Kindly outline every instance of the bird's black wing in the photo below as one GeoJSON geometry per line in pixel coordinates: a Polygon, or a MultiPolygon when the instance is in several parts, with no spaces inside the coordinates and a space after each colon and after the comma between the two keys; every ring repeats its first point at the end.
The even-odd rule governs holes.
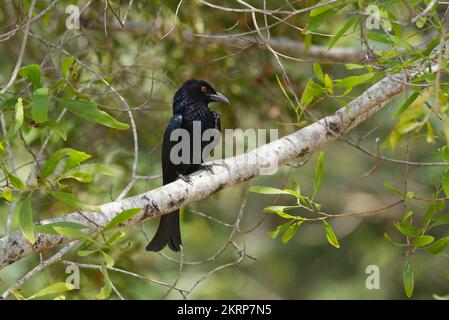
{"type": "MultiPolygon", "coordinates": [[[[179,251],[182,243],[181,238],[179,222],[179,209],[161,216],[159,226],[155,235],[146,248],[147,251],[153,251],[157,252],[163,249],[167,244],[174,251],[179,251]]],[[[163,185],[175,181],[178,177],[179,165],[173,164],[170,159],[170,155],[172,147],[179,142],[170,140],[170,136],[174,130],[181,128],[183,119],[180,114],[175,114],[171,119],[165,131],[163,140],[162,155],[163,185]]]]}
{"type": "Polygon", "coordinates": [[[216,111],[212,111],[213,115],[214,123],[214,128],[218,131],[216,136],[214,136],[213,144],[212,144],[214,148],[217,144],[218,144],[221,136],[221,123],[220,116],[216,111]]]}
{"type": "Polygon", "coordinates": [[[202,151],[204,156],[206,157],[202,159],[203,162],[207,160],[211,155],[212,150],[218,145],[221,137],[221,125],[220,116],[217,112],[213,111],[211,112],[213,121],[211,124],[209,121],[209,128],[211,129],[215,129],[214,133],[213,131],[213,136],[211,136],[209,141],[207,141],[203,142],[202,151]]]}
{"type": "Polygon", "coordinates": [[[220,116],[216,111],[212,111],[214,119],[214,125],[215,129],[216,129],[221,132],[221,123],[220,116]]]}
{"type": "Polygon", "coordinates": [[[182,115],[178,114],[174,114],[167,126],[164,134],[162,152],[162,160],[163,182],[165,184],[175,181],[178,176],[173,164],[170,159],[170,153],[171,149],[178,141],[171,141],[170,136],[173,131],[181,127],[182,123],[182,115]]]}

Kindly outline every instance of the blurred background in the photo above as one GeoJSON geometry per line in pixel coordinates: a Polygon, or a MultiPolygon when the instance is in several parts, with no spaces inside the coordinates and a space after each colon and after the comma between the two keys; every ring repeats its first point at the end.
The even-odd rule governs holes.
{"type": "MultiPolygon", "coordinates": [[[[60,80],[58,69],[68,52],[93,68],[113,85],[133,109],[139,140],[138,175],[160,176],[161,138],[171,114],[171,100],[176,89],[188,78],[205,79],[231,100],[231,106],[211,105],[221,114],[222,128],[252,128],[279,129],[279,137],[300,129],[295,115],[277,82],[276,75],[282,78],[282,71],[272,54],[261,45],[221,43],[215,39],[188,37],[193,34],[237,34],[254,30],[250,14],[215,9],[198,1],[187,1],[181,4],[177,18],[175,12],[179,1],[134,1],[127,12],[129,1],[109,1],[114,13],[101,1],[91,1],[81,17],[79,30],[66,30],[67,6],[73,4],[83,8],[87,1],[60,1],[39,20],[32,24],[23,65],[42,63],[43,81],[49,88],[60,80]],[[128,16],[122,29],[115,15],[123,18],[126,11],[128,16]]],[[[286,245],[279,239],[272,239],[265,234],[286,221],[275,214],[264,214],[263,209],[271,204],[293,205],[295,200],[287,196],[274,196],[249,193],[241,224],[242,231],[258,226],[251,232],[238,234],[235,241],[251,256],[233,265],[240,258],[231,245],[217,259],[201,264],[185,264],[180,275],[178,263],[157,254],[146,252],[144,247],[157,229],[157,218],[123,229],[126,234],[120,249],[106,251],[115,259],[115,267],[171,284],[178,279],[177,287],[189,288],[201,280],[188,297],[202,299],[404,299],[402,272],[405,250],[394,246],[383,238],[386,232],[399,243],[405,240],[392,224],[405,214],[402,204],[372,215],[329,220],[341,244],[339,250],[328,244],[322,224],[318,222],[304,223],[286,245]],[[380,271],[380,290],[368,290],[365,285],[368,265],[377,265],[380,271]]],[[[385,181],[402,191],[406,166],[383,161],[373,174],[366,176],[376,161],[340,139],[324,148],[324,178],[316,200],[322,204],[322,211],[333,214],[376,210],[400,200],[401,196],[384,187],[385,181]]],[[[89,184],[66,180],[67,188],[86,204],[103,204],[117,197],[129,181],[133,159],[133,140],[131,130],[120,131],[82,120],[70,114],[61,121],[68,137],[66,142],[53,135],[45,152],[46,158],[61,147],[70,147],[92,155],[91,162],[104,164],[114,171],[114,176],[98,175],[89,184]]],[[[184,248],[184,261],[202,261],[215,254],[227,241],[232,229],[194,213],[201,212],[230,224],[235,223],[247,185],[228,187],[204,200],[189,205],[182,211],[181,226],[184,248]]],[[[415,299],[431,299],[433,294],[444,295],[449,293],[448,265],[447,258],[418,251],[410,257],[415,273],[415,299]]],[[[79,65],[69,82],[71,87],[122,122],[129,122],[126,112],[120,111],[120,102],[97,77],[79,65]]],[[[336,80],[360,71],[347,69],[344,64],[360,61],[332,62],[298,54],[294,57],[302,60],[282,59],[294,92],[300,96],[308,80],[314,77],[313,62],[320,63],[322,70],[336,80]]],[[[304,195],[312,195],[317,154],[313,154],[302,167],[284,166],[274,175],[256,177],[248,184],[284,188],[292,179],[298,183],[304,195]]],[[[363,142],[364,147],[375,153],[375,139],[385,140],[395,123],[390,116],[407,98],[401,94],[374,116],[345,136],[353,141],[371,130],[363,142]]],[[[126,299],[157,299],[164,296],[168,288],[117,272],[109,271],[111,281],[126,299]]],[[[421,198],[431,198],[434,191],[432,179],[441,175],[445,167],[409,167],[408,172],[408,189],[421,198]]],[[[81,268],[81,289],[66,294],[67,299],[94,299],[103,284],[103,276],[99,270],[81,268]]],[[[6,83],[14,67],[23,33],[0,43],[0,83],[6,83]]],[[[21,293],[28,296],[53,282],[66,281],[66,265],[59,263],[46,269],[23,287],[21,293]]],[[[0,2],[0,32],[5,33],[28,12],[29,1],[7,1],[0,2]]],[[[39,262],[39,257],[34,254],[0,270],[0,288],[2,292],[39,262]]],[[[329,36],[314,35],[310,38],[286,24],[280,24],[271,30],[271,36],[316,46],[329,44],[329,36]]],[[[73,210],[43,194],[33,205],[34,221],[65,215],[73,210]]],[[[311,112],[317,119],[333,112],[366,90],[368,84],[357,87],[343,99],[323,98],[312,105],[311,112]]],[[[440,155],[432,152],[437,147],[427,143],[424,134],[413,136],[409,156],[413,161],[442,161],[440,155]]],[[[19,176],[25,179],[33,163],[30,155],[18,141],[12,144],[19,176]]],[[[352,9],[347,8],[326,21],[318,30],[324,34],[335,34],[351,15],[352,9]]],[[[135,195],[160,186],[162,180],[154,178],[136,181],[128,196],[135,195]]],[[[28,145],[36,151],[42,144],[45,134],[30,127],[24,133],[28,145]]],[[[341,39],[335,46],[361,50],[359,34],[355,32],[341,39]]],[[[382,155],[400,159],[405,159],[405,145],[403,139],[394,151],[382,146],[382,155]]],[[[416,200],[408,204],[418,221],[422,218],[429,204],[416,200]]],[[[81,263],[100,264],[96,256],[81,257],[72,252],[65,259],[81,263]]],[[[2,199],[0,206],[0,236],[4,235],[8,208],[2,199]]],[[[292,25],[305,26],[308,14],[298,14],[287,20],[292,25]]],[[[36,1],[36,13],[48,7],[50,1],[36,1]]],[[[287,1],[269,1],[269,8],[288,6],[287,1]]],[[[53,106],[49,116],[55,119],[61,111],[60,106],[53,106]]],[[[291,2],[295,8],[310,6],[311,1],[291,2]]],[[[401,1],[390,1],[397,11],[405,10],[401,1]]],[[[180,293],[173,289],[166,297],[181,300],[180,293]]],[[[237,7],[233,1],[219,1],[220,6],[237,7]]],[[[179,256],[165,248],[164,254],[176,260],[179,256]]],[[[47,250],[41,254],[46,259],[57,251],[47,250]]],[[[418,43],[424,38],[424,33],[410,41],[418,43]]],[[[247,2],[262,8],[262,1],[247,2]]],[[[446,145],[446,141],[436,141],[438,146],[446,145]]],[[[15,216],[11,227],[18,228],[15,216]]],[[[20,91],[20,84],[10,91],[20,91]]],[[[3,154],[2,162],[6,165],[7,157],[3,154]]],[[[412,35],[414,29],[403,31],[412,35]]]]}

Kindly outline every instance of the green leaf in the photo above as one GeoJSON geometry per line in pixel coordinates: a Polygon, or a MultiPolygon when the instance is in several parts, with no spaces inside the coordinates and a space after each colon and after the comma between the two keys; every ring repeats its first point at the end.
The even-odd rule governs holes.
{"type": "Polygon", "coordinates": [[[282,236],[282,241],[283,243],[287,243],[295,234],[297,231],[299,227],[304,221],[299,221],[289,226],[282,236]]]}
{"type": "Polygon", "coordinates": [[[28,65],[21,68],[19,73],[22,78],[27,78],[33,85],[34,90],[35,90],[40,87],[41,79],[41,73],[40,66],[36,64],[30,64],[32,65],[28,65]]]}
{"type": "Polygon", "coordinates": [[[349,89],[349,91],[348,90],[344,93],[346,94],[353,88],[357,86],[365,83],[369,81],[374,75],[374,73],[370,72],[368,73],[363,75],[357,76],[350,76],[340,80],[337,80],[335,86],[336,88],[340,88],[349,89]]]}
{"type": "Polygon", "coordinates": [[[295,182],[297,181],[291,180],[291,188],[293,189],[289,190],[295,193],[293,194],[300,195],[301,195],[300,187],[298,183],[295,182]]]}
{"type": "Polygon", "coordinates": [[[414,211],[409,211],[403,216],[402,220],[402,224],[408,226],[411,224],[411,219],[414,213],[412,212],[414,211]]]}
{"type": "Polygon", "coordinates": [[[399,190],[391,185],[390,183],[386,182],[385,181],[384,185],[387,189],[391,191],[399,194],[402,195],[403,193],[399,190]]]}
{"type": "Polygon", "coordinates": [[[373,31],[369,31],[365,33],[365,34],[368,39],[378,42],[386,44],[393,44],[393,42],[386,34],[373,31]]]}
{"type": "Polygon", "coordinates": [[[425,24],[427,19],[426,16],[422,16],[416,21],[416,25],[418,28],[422,28],[425,24]]]}
{"type": "Polygon", "coordinates": [[[249,190],[251,192],[263,194],[290,194],[289,192],[279,189],[271,187],[257,186],[251,186],[249,190]]]}
{"type": "Polygon", "coordinates": [[[327,74],[325,74],[324,81],[325,86],[328,92],[332,94],[333,94],[333,83],[329,75],[327,74]]]}
{"type": "Polygon", "coordinates": [[[115,232],[112,235],[106,242],[108,245],[112,245],[117,241],[125,237],[126,236],[125,232],[119,230],[115,232]]]}
{"type": "Polygon", "coordinates": [[[67,171],[60,179],[68,179],[72,178],[85,183],[93,181],[93,176],[97,174],[101,174],[111,176],[115,175],[115,172],[106,165],[98,164],[87,164],[83,165],[77,166],[67,171]]]}
{"type": "Polygon", "coordinates": [[[8,173],[8,179],[11,184],[16,188],[20,190],[24,190],[27,188],[26,186],[20,178],[10,173],[8,173]]]}
{"type": "Polygon", "coordinates": [[[115,119],[110,115],[103,111],[98,109],[97,105],[93,102],[88,101],[84,100],[77,100],[65,99],[57,98],[56,100],[64,107],[66,108],[76,115],[86,120],[96,122],[105,126],[121,130],[124,130],[129,128],[128,124],[120,122],[115,119]]]}
{"type": "Polygon", "coordinates": [[[91,158],[91,155],[88,154],[80,151],[77,151],[73,152],[73,151],[68,154],[68,157],[65,165],[62,172],[67,174],[67,171],[73,168],[78,166],[81,163],[91,158]]]}
{"type": "Polygon", "coordinates": [[[312,199],[313,200],[318,192],[322,179],[323,174],[324,170],[324,153],[321,151],[317,159],[316,166],[316,171],[314,185],[314,190],[313,194],[312,199]]]}
{"type": "Polygon", "coordinates": [[[431,220],[434,216],[436,212],[436,204],[433,203],[433,204],[429,206],[428,210],[427,210],[423,220],[422,225],[423,227],[427,227],[429,224],[431,220]]]}
{"type": "Polygon", "coordinates": [[[34,91],[32,103],[32,118],[36,121],[40,123],[45,121],[48,119],[49,103],[49,93],[48,88],[39,88],[34,91]]]}
{"type": "Polygon", "coordinates": [[[441,238],[432,243],[429,247],[426,248],[427,252],[436,255],[440,253],[448,246],[449,242],[449,236],[447,236],[442,238],[441,238]]]}
{"type": "Polygon", "coordinates": [[[394,225],[397,229],[398,231],[407,236],[414,236],[418,233],[418,229],[414,227],[401,224],[402,223],[395,222],[394,225]]]}
{"type": "Polygon", "coordinates": [[[72,193],[68,193],[55,191],[48,191],[49,194],[56,199],[60,201],[73,208],[81,209],[83,210],[98,211],[98,207],[97,206],[89,205],[83,203],[78,200],[72,193]]]}
{"type": "Polygon", "coordinates": [[[398,131],[400,134],[404,134],[421,128],[423,124],[419,122],[411,122],[397,127],[398,131]]]}
{"type": "Polygon", "coordinates": [[[418,236],[413,239],[413,242],[416,247],[422,247],[427,245],[433,242],[435,238],[433,236],[427,235],[420,235],[422,236],[418,236]]]}
{"type": "Polygon", "coordinates": [[[115,263],[114,259],[109,255],[103,251],[101,251],[101,253],[104,259],[105,263],[107,267],[113,267],[115,263]]]}
{"type": "Polygon", "coordinates": [[[20,229],[24,236],[33,244],[35,243],[33,220],[32,204],[31,199],[33,194],[30,192],[25,199],[18,202],[16,206],[15,211],[18,216],[18,220],[20,229]]]}
{"type": "Polygon", "coordinates": [[[312,102],[314,98],[319,96],[321,95],[323,91],[322,87],[313,81],[313,80],[309,79],[303,92],[300,100],[301,106],[302,104],[305,108],[306,107],[312,102]]]}
{"type": "Polygon", "coordinates": [[[114,170],[105,165],[101,164],[97,164],[93,163],[94,164],[84,164],[71,169],[66,172],[66,176],[74,173],[77,172],[94,175],[95,174],[101,174],[109,176],[113,176],[117,173],[114,170]]]}
{"type": "Polygon", "coordinates": [[[2,191],[2,197],[9,202],[13,202],[13,200],[12,193],[10,189],[4,188],[2,191]]]}
{"type": "Polygon", "coordinates": [[[345,33],[352,25],[358,22],[359,18],[358,16],[354,16],[348,20],[343,26],[343,27],[338,30],[338,31],[332,39],[328,46],[328,50],[330,50],[345,33]]]}
{"type": "Polygon", "coordinates": [[[303,196],[301,196],[301,194],[293,190],[289,189],[284,189],[285,192],[291,195],[292,195],[297,198],[303,198],[303,196]]]}
{"type": "Polygon", "coordinates": [[[64,58],[61,65],[61,71],[64,78],[67,78],[68,71],[75,61],[73,57],[69,56],[65,57],[64,58]]]}
{"type": "Polygon", "coordinates": [[[320,80],[323,84],[324,82],[324,75],[320,65],[321,64],[315,63],[313,65],[314,72],[318,80],[320,80]]]}
{"type": "Polygon", "coordinates": [[[67,237],[77,239],[83,239],[91,241],[93,241],[93,239],[88,235],[87,234],[80,231],[78,229],[66,227],[54,226],[53,228],[57,233],[58,234],[67,237]]]}
{"type": "Polygon", "coordinates": [[[404,264],[403,271],[403,284],[405,292],[408,298],[412,297],[414,286],[414,277],[411,264],[407,259],[404,264]]]}
{"type": "Polygon", "coordinates": [[[273,239],[277,238],[277,237],[285,232],[289,227],[290,226],[296,221],[292,220],[278,226],[275,230],[267,233],[267,235],[273,239]]]}
{"type": "Polygon", "coordinates": [[[93,175],[91,174],[87,174],[79,172],[75,172],[71,174],[66,174],[60,178],[63,179],[74,179],[80,182],[84,183],[88,183],[92,182],[93,178],[93,175]]]}
{"type": "Polygon", "coordinates": [[[52,154],[52,155],[46,162],[42,169],[40,177],[44,180],[53,173],[59,163],[61,159],[67,156],[68,158],[65,166],[64,171],[65,172],[82,162],[87,160],[92,157],[89,154],[69,148],[64,148],[59,150],[52,154]]]}
{"type": "Polygon", "coordinates": [[[294,219],[299,220],[303,219],[302,217],[298,216],[294,216],[287,213],[285,213],[285,210],[291,209],[298,208],[298,206],[269,206],[265,208],[264,209],[265,212],[275,213],[281,217],[287,219],[294,219]]]}
{"type": "Polygon", "coordinates": [[[328,6],[322,6],[314,9],[310,11],[309,18],[309,19],[303,32],[306,33],[313,31],[315,31],[330,15],[335,14],[335,12],[347,5],[347,4],[348,3],[344,2],[340,4],[336,4],[328,6]]]}
{"type": "Polygon", "coordinates": [[[427,121],[426,124],[427,131],[426,138],[426,142],[431,144],[435,144],[435,136],[434,131],[432,125],[430,121],[427,121]]]}
{"type": "Polygon", "coordinates": [[[329,244],[330,244],[336,248],[340,248],[340,245],[336,236],[333,230],[327,221],[323,220],[322,220],[324,225],[326,234],[326,238],[329,244]]]}
{"type": "Polygon", "coordinates": [[[53,228],[56,227],[60,227],[79,230],[87,229],[91,228],[89,226],[74,222],[68,221],[64,221],[62,222],[57,222],[40,225],[36,225],[35,227],[35,231],[39,233],[48,234],[58,235],[59,233],[53,228]]]}
{"type": "Polygon", "coordinates": [[[71,284],[70,284],[63,282],[60,282],[52,284],[36,293],[26,299],[26,300],[30,300],[53,294],[59,294],[59,293],[73,290],[76,288],[71,284]]]}
{"type": "Polygon", "coordinates": [[[24,118],[23,103],[22,98],[18,98],[17,102],[15,106],[15,119],[14,121],[8,130],[5,140],[8,140],[15,136],[21,127],[23,123],[24,118]]]}
{"type": "Polygon", "coordinates": [[[367,67],[366,65],[356,64],[345,64],[346,69],[348,70],[363,69],[367,67]]]}
{"type": "Polygon", "coordinates": [[[134,208],[123,211],[115,216],[114,218],[110,220],[104,228],[103,231],[107,231],[112,229],[117,225],[123,222],[128,220],[134,216],[141,211],[141,208],[134,208]]]}
{"type": "Polygon", "coordinates": [[[436,202],[436,206],[439,211],[443,211],[445,207],[445,200],[439,200],[436,202]]]}
{"type": "MultiPolygon", "coordinates": [[[[309,14],[309,17],[313,17],[332,10],[332,8],[328,6],[319,6],[319,7],[312,9],[309,14]]],[[[319,3],[325,2],[320,0],[320,1],[317,2],[319,3]]]]}
{"type": "Polygon", "coordinates": [[[420,94],[419,92],[415,92],[408,97],[408,98],[399,108],[392,116],[392,119],[396,119],[399,116],[417,99],[420,94]]]}
{"type": "Polygon", "coordinates": [[[409,246],[405,243],[400,243],[396,242],[393,240],[392,239],[387,233],[384,233],[384,238],[389,242],[395,246],[398,247],[406,247],[409,246]]]}
{"type": "Polygon", "coordinates": [[[104,285],[101,289],[99,293],[96,297],[98,298],[96,299],[107,299],[110,295],[112,291],[112,285],[106,266],[103,264],[102,263],[101,269],[104,279],[104,285]]]}
{"type": "Polygon", "coordinates": [[[77,255],[83,257],[85,257],[97,252],[99,250],[81,250],[77,252],[77,255]]]}

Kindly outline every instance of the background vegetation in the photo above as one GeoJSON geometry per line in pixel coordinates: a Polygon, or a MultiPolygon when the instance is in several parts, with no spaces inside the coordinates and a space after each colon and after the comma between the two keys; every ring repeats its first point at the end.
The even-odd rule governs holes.
{"type": "MultiPolygon", "coordinates": [[[[188,78],[205,79],[231,100],[231,106],[211,106],[221,114],[223,128],[276,128],[282,136],[337,110],[380,79],[407,68],[412,73],[417,62],[425,66],[439,61],[440,73],[427,72],[402,94],[362,125],[323,149],[323,175],[315,201],[328,214],[377,212],[327,220],[338,238],[339,248],[329,245],[322,221],[305,221],[287,243],[266,235],[288,220],[275,213],[264,213],[264,208],[273,205],[295,205],[295,198],[287,195],[265,195],[247,191],[246,183],[225,189],[184,209],[181,218],[184,252],[182,272],[175,253],[164,251],[166,257],[143,250],[157,228],[156,219],[125,228],[115,244],[107,247],[99,240],[89,248],[73,250],[63,259],[104,269],[81,268],[80,289],[59,293],[68,299],[120,298],[115,291],[128,299],[182,298],[179,291],[126,274],[105,270],[107,265],[125,270],[188,290],[197,283],[188,298],[323,299],[403,299],[413,291],[412,299],[425,299],[449,294],[447,253],[442,249],[439,255],[430,254],[425,248],[447,235],[446,199],[449,181],[445,165],[406,165],[389,161],[376,162],[376,145],[384,157],[421,163],[447,163],[447,51],[440,47],[447,35],[446,4],[433,1],[326,1],[261,1],[217,1],[209,3],[201,1],[60,1],[36,1],[32,17],[50,8],[42,17],[30,25],[21,71],[13,85],[1,97],[6,132],[1,143],[2,198],[0,206],[0,236],[5,236],[11,203],[27,204],[25,198],[31,192],[33,221],[64,215],[85,204],[98,205],[116,199],[130,182],[135,158],[133,132],[120,123],[132,124],[121,95],[131,109],[139,141],[136,174],[144,177],[135,181],[127,195],[134,195],[161,186],[160,145],[165,125],[171,117],[171,99],[177,88],[188,78]],[[277,49],[275,55],[262,41],[246,4],[268,12],[255,14],[260,26],[277,23],[289,14],[277,13],[319,6],[294,15],[269,29],[269,40],[287,39],[306,48],[301,51],[277,49]],[[241,262],[232,245],[211,261],[203,261],[216,253],[227,241],[232,228],[198,215],[203,213],[233,225],[246,194],[247,200],[240,228],[251,232],[238,234],[235,240],[249,254],[241,262]],[[87,153],[92,158],[81,162],[78,153],[69,153],[47,177],[42,177],[42,172],[52,155],[64,147],[87,153]],[[104,115],[91,117],[70,108],[70,100],[91,102],[118,121],[104,115]],[[369,290],[365,287],[366,267],[375,264],[380,268],[380,290],[369,290]],[[382,23],[380,29],[366,30],[366,7],[371,4],[378,7],[382,23]],[[313,56],[311,48],[350,49],[343,60],[313,56]],[[72,3],[81,9],[80,29],[68,30],[66,9],[72,3]],[[53,191],[73,194],[80,203],[68,205],[67,197],[58,200],[53,191]],[[24,123],[18,124],[18,97],[23,101],[24,123]],[[68,155],[75,159],[72,172],[66,166],[68,155]],[[28,175],[38,159],[41,164],[28,181],[28,175]],[[49,132],[53,132],[46,148],[39,152],[49,132]],[[384,238],[385,233],[404,247],[396,246],[384,238]],[[64,108],[69,108],[57,125],[56,121],[64,108]],[[372,152],[374,157],[359,150],[354,144],[372,152]],[[6,141],[14,155],[11,163],[6,141]],[[426,222],[437,225],[427,231],[426,222]],[[48,104],[48,115],[40,106],[48,104]],[[413,274],[404,271],[409,263],[413,274]],[[220,39],[203,35],[224,35],[220,39]],[[249,33],[233,39],[230,35],[249,33]],[[102,250],[88,254],[93,247],[102,250]],[[108,287],[108,277],[115,288],[108,287]]],[[[31,1],[8,1],[0,3],[0,82],[3,89],[10,79],[18,58],[31,1]],[[16,25],[23,26],[11,35],[16,25]]],[[[292,179],[300,186],[301,194],[312,197],[316,180],[318,153],[278,170],[277,175],[257,177],[249,182],[249,186],[290,187],[292,179]]],[[[51,284],[65,281],[67,264],[56,263],[34,277],[15,293],[15,298],[28,297],[51,284]]],[[[0,292],[4,291],[42,260],[56,253],[56,249],[27,257],[0,271],[0,292]]],[[[28,211],[21,220],[20,207],[12,216],[11,230],[27,231],[28,211]]],[[[306,208],[294,212],[309,218],[306,208]]],[[[62,297],[55,293],[42,298],[62,297]]]]}

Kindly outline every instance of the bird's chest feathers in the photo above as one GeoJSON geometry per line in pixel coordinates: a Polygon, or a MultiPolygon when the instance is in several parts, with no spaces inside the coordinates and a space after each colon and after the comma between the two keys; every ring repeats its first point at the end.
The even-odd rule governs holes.
{"type": "Polygon", "coordinates": [[[205,106],[199,107],[195,106],[197,107],[192,107],[186,108],[182,115],[183,119],[182,127],[189,129],[196,125],[196,126],[201,125],[201,133],[208,129],[214,128],[214,120],[213,113],[205,106]]]}

